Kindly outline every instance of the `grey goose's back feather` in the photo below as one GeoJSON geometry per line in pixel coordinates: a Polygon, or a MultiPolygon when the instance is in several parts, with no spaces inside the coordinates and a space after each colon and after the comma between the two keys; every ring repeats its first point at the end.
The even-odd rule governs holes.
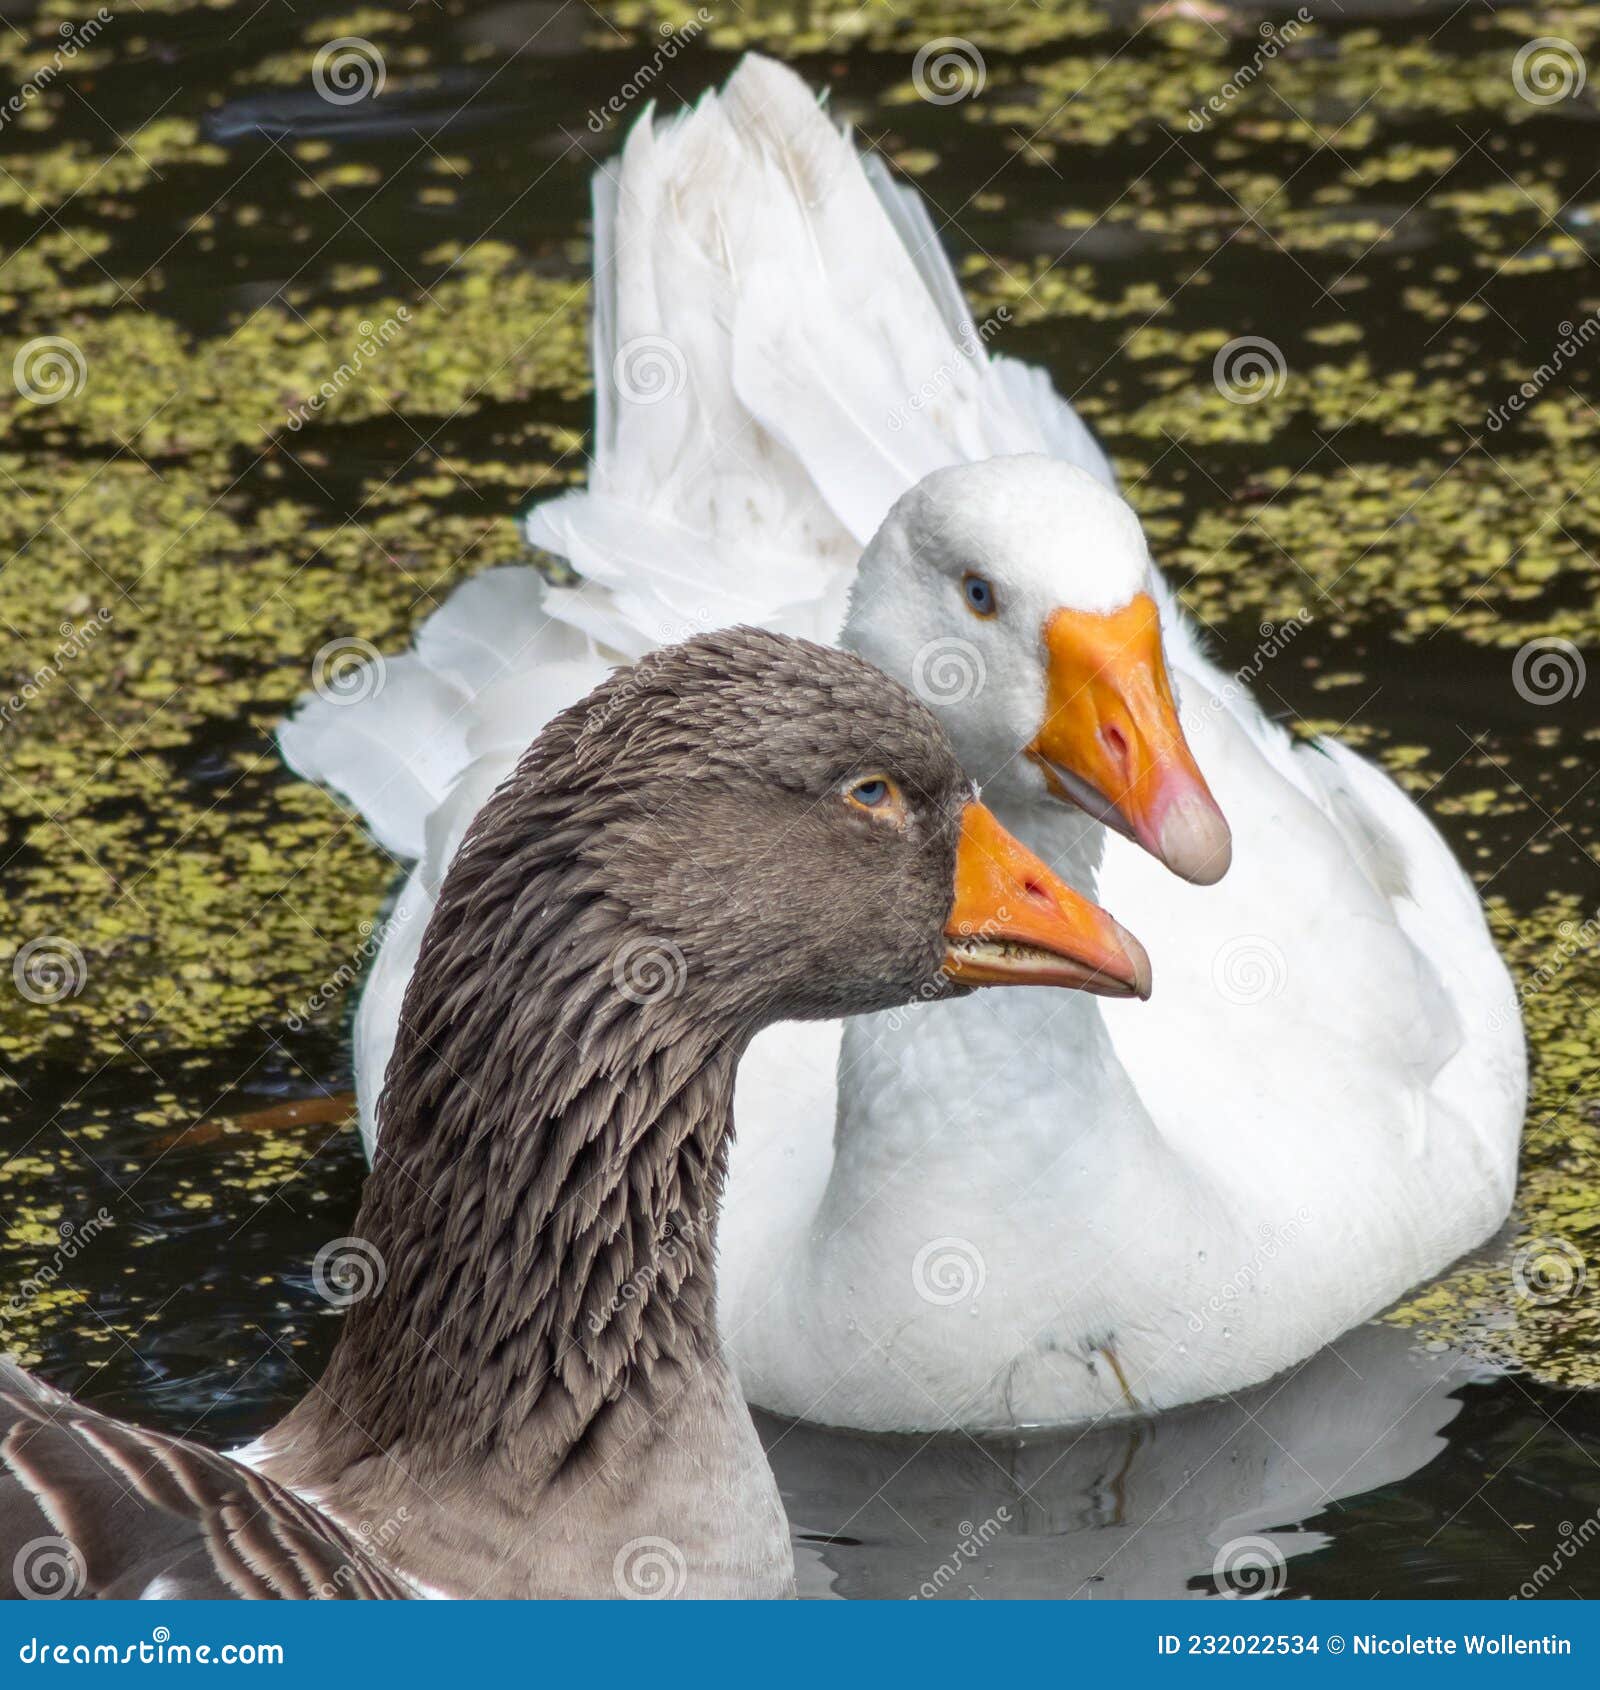
{"type": "Polygon", "coordinates": [[[83,1406],[0,1360],[0,1546],[0,1598],[123,1599],[156,1596],[171,1599],[325,1599],[407,1597],[415,1593],[376,1560],[361,1541],[285,1488],[226,1455],[125,1423],[83,1406]]]}

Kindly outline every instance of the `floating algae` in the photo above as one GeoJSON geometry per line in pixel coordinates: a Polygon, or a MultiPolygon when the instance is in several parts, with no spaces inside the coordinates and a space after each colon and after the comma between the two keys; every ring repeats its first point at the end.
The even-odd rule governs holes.
{"type": "Polygon", "coordinates": [[[1530,1047],[1532,1083],[1516,1214],[1507,1238],[1408,1300],[1389,1318],[1424,1331],[1432,1339],[1522,1369],[1553,1385],[1600,1385],[1600,1154],[1600,907],[1562,896],[1515,916],[1500,900],[1490,905],[1496,935],[1513,969],[1530,1047]]]}

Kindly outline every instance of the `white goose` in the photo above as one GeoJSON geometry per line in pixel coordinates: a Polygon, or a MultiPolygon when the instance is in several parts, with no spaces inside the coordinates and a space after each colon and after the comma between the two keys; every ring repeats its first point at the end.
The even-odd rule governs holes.
{"type": "Polygon", "coordinates": [[[928,697],[996,812],[1083,893],[1099,896],[1151,944],[1159,989],[1149,1006],[1022,990],[852,1021],[768,1031],[743,1063],[719,1276],[726,1341],[749,1399],[776,1412],[869,1429],[994,1428],[1152,1410],[1246,1386],[1309,1354],[1491,1234],[1511,1201],[1526,1080],[1521,1020],[1472,887],[1429,822],[1382,773],[1338,744],[1297,745],[1204,656],[1088,431],[1040,370],[987,354],[920,200],[841,134],[791,72],[752,56],[717,95],[670,123],[643,117],[595,187],[596,453],[588,486],[535,508],[529,536],[576,566],[584,585],[550,590],[532,569],[499,571],[462,586],[362,704],[309,700],[281,735],[290,764],[352,799],[387,848],[414,863],[357,1014],[357,1076],[366,1131],[426,914],[465,825],[544,722],[614,662],[703,626],[745,621],[848,644],[928,697]]]}

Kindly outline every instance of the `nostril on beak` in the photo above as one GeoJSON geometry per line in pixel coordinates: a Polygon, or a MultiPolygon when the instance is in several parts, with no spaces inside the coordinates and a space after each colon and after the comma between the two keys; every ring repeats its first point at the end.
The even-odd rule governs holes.
{"type": "Polygon", "coordinates": [[[1102,742],[1109,753],[1121,767],[1125,765],[1128,749],[1126,738],[1117,727],[1107,725],[1100,730],[1102,742]]]}

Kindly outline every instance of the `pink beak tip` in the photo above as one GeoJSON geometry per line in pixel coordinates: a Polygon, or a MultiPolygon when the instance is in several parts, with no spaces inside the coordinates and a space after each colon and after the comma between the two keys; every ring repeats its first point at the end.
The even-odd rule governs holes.
{"type": "Polygon", "coordinates": [[[1232,862],[1231,828],[1210,795],[1196,791],[1175,799],[1162,817],[1157,834],[1155,855],[1173,872],[1194,884],[1211,885],[1221,880],[1232,862]]]}

